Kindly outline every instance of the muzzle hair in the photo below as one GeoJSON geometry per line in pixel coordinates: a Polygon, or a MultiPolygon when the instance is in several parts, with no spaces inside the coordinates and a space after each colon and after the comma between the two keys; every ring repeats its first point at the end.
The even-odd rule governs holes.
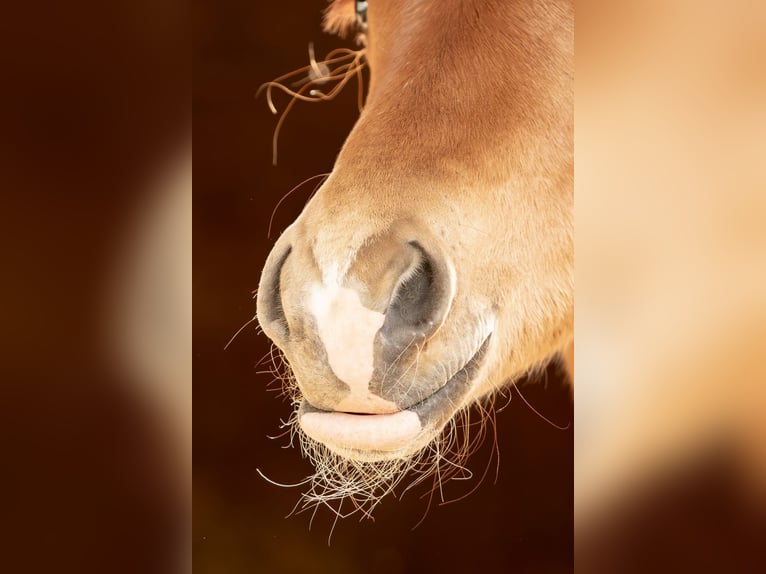
{"type": "Polygon", "coordinates": [[[262,475],[268,481],[283,487],[308,486],[291,513],[296,514],[308,511],[315,513],[321,507],[325,507],[339,518],[360,514],[360,518],[372,518],[373,511],[388,494],[400,498],[406,492],[432,478],[431,489],[420,497],[429,497],[428,508],[437,492],[440,505],[453,501],[446,498],[443,487],[449,480],[470,480],[474,475],[465,465],[468,458],[476,452],[486,438],[488,429],[492,428],[493,450],[481,478],[468,493],[462,494],[461,499],[479,486],[485,477],[497,452],[497,440],[494,405],[496,394],[457,412],[438,435],[426,446],[404,457],[388,460],[367,462],[343,457],[305,434],[298,421],[298,409],[302,399],[297,383],[281,353],[271,354],[275,367],[273,372],[281,383],[283,395],[290,397],[295,409],[292,416],[286,423],[290,437],[290,445],[299,444],[303,457],[309,460],[315,472],[298,483],[289,485],[277,483],[262,475]]]}

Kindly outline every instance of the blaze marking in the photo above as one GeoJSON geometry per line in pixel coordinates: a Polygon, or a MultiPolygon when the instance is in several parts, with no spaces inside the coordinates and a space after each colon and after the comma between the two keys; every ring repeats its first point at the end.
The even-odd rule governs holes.
{"type": "Polygon", "coordinates": [[[329,365],[336,376],[350,387],[351,393],[340,401],[335,409],[349,412],[372,413],[391,413],[399,410],[396,404],[371,393],[368,388],[373,372],[374,338],[384,321],[386,315],[363,307],[357,291],[335,285],[320,285],[313,287],[309,300],[309,309],[316,321],[318,334],[326,350],[329,365]]]}

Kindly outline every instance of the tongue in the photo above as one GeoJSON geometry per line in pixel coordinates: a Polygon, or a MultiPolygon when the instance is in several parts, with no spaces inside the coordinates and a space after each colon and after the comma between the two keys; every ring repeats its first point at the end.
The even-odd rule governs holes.
{"type": "Polygon", "coordinates": [[[300,424],[306,434],[313,439],[324,444],[334,451],[354,450],[388,452],[400,450],[414,441],[423,429],[418,415],[412,411],[400,411],[392,414],[369,415],[340,412],[306,412],[300,416],[300,424]]]}

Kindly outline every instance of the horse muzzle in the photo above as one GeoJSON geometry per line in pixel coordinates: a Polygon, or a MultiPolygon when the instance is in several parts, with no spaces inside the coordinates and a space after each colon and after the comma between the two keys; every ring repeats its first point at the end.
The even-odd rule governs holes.
{"type": "Polygon", "coordinates": [[[491,334],[471,325],[462,331],[471,334],[457,344],[442,337],[443,326],[449,322],[456,289],[455,271],[438,240],[417,226],[403,224],[349,246],[349,242],[310,237],[298,222],[279,239],[265,265],[258,292],[258,317],[264,331],[284,353],[296,379],[300,397],[298,421],[305,434],[344,457],[361,460],[383,460],[408,454],[427,444],[464,403],[490,346],[491,334]]]}

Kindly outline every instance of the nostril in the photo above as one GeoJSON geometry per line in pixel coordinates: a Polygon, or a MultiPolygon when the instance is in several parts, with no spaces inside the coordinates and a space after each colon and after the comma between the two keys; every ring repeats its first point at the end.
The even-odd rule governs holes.
{"type": "Polygon", "coordinates": [[[288,247],[281,256],[266,264],[261,279],[258,292],[257,306],[259,321],[264,330],[273,340],[284,340],[288,338],[290,333],[282,302],[281,291],[281,272],[286,261],[292,250],[288,247]]]}
{"type": "Polygon", "coordinates": [[[400,279],[394,291],[387,310],[382,332],[388,341],[398,344],[407,344],[415,337],[427,337],[442,323],[449,304],[449,282],[444,268],[415,241],[409,243],[417,252],[418,257],[415,263],[400,279]]]}
{"type": "Polygon", "coordinates": [[[433,297],[435,280],[433,266],[428,256],[414,241],[412,245],[419,251],[420,259],[401,279],[394,292],[388,312],[397,314],[398,318],[408,325],[417,328],[422,328],[431,320],[436,302],[433,297]]]}

